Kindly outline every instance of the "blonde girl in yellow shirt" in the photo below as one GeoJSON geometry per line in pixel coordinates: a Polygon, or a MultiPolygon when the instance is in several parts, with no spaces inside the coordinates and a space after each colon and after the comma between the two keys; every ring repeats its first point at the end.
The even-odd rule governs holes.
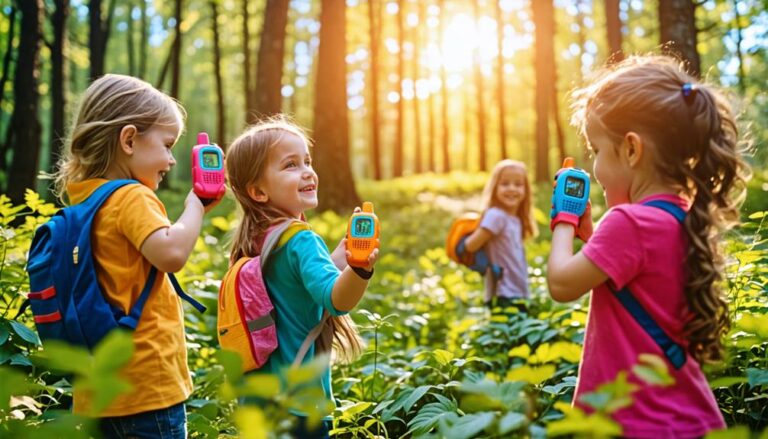
{"type": "MultiPolygon", "coordinates": [[[[134,179],[140,183],[123,186],[114,192],[95,215],[92,234],[93,255],[99,283],[107,301],[127,313],[136,302],[153,265],[161,272],[176,272],[184,266],[200,233],[203,215],[217,203],[205,207],[192,191],[187,196],[183,213],[174,224],[169,221],[164,206],[155,194],[161,181],[176,163],[172,150],[184,126],[185,112],[181,105],[149,84],[133,77],[109,74],[97,79],[85,91],[56,175],[56,190],[63,203],[76,204],[84,200],[103,183],[117,179],[134,179]]],[[[106,438],[144,437],[186,438],[186,418],[184,402],[192,392],[192,383],[187,365],[182,305],[167,276],[157,277],[133,336],[135,347],[132,357],[120,373],[133,386],[132,391],[117,398],[99,415],[101,434],[106,438]]],[[[90,395],[75,388],[73,411],[79,414],[92,414],[90,395]]]]}

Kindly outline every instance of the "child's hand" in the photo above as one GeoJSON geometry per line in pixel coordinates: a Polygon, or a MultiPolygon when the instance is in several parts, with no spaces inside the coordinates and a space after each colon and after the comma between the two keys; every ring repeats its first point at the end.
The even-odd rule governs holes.
{"type": "Polygon", "coordinates": [[[191,189],[185,201],[185,208],[189,207],[191,202],[194,206],[198,205],[202,208],[204,213],[207,213],[217,206],[220,203],[223,196],[221,198],[215,199],[207,205],[204,205],[198,196],[193,192],[195,191],[191,189]]]}
{"type": "MultiPolygon", "coordinates": [[[[375,248],[372,252],[368,257],[368,264],[364,267],[360,267],[369,272],[373,271],[374,266],[378,258],[379,248],[375,248]]],[[[351,252],[346,251],[346,259],[350,259],[352,256],[351,252]]],[[[379,244],[379,240],[377,238],[377,244],[379,244]]]]}
{"type": "Polygon", "coordinates": [[[576,230],[576,236],[584,242],[587,242],[593,233],[593,226],[591,214],[591,201],[588,201],[584,212],[579,219],[579,224],[576,230]]]}
{"type": "Polygon", "coordinates": [[[335,266],[340,270],[342,270],[347,267],[347,250],[346,252],[347,238],[342,238],[338,245],[331,254],[331,258],[335,266]]]}

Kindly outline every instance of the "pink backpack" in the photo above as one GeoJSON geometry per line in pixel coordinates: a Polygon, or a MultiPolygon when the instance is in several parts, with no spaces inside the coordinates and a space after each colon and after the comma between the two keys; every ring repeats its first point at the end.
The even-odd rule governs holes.
{"type": "MultiPolygon", "coordinates": [[[[223,349],[234,351],[240,355],[244,372],[261,368],[278,345],[277,330],[275,323],[275,311],[262,274],[262,270],[271,252],[284,245],[298,232],[311,229],[308,224],[297,220],[287,220],[269,229],[264,239],[260,256],[240,258],[226,273],[220,287],[219,295],[217,328],[219,343],[223,349]]],[[[319,335],[329,315],[325,310],[321,322],[308,333],[293,363],[294,367],[300,364],[309,348],[319,335]]]]}

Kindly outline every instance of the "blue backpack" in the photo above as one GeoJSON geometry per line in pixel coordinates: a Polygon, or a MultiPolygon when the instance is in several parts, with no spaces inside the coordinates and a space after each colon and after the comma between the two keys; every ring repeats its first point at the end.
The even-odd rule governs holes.
{"type": "MultiPolygon", "coordinates": [[[[139,183],[134,180],[112,180],[99,187],[82,203],[61,209],[46,223],[39,227],[35,233],[28,256],[27,271],[29,275],[31,293],[19,313],[23,312],[27,305],[31,305],[35,323],[41,340],[60,340],[92,350],[111,330],[118,328],[135,329],[158,273],[153,266],[140,296],[127,315],[122,310],[106,301],[97,279],[91,243],[91,232],[93,220],[97,211],[115,190],[125,185],[139,183]]],[[[177,294],[201,312],[205,312],[205,307],[184,293],[173,274],[167,273],[177,294]]]]}

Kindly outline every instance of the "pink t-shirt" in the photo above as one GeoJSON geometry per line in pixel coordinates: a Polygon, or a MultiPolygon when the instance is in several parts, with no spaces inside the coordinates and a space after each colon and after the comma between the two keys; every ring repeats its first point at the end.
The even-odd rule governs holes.
{"type": "MultiPolygon", "coordinates": [[[[618,205],[606,213],[589,242],[583,248],[583,254],[608,276],[617,289],[628,285],[634,296],[668,335],[687,350],[687,343],[682,337],[685,318],[689,313],[684,291],[686,241],[685,230],[672,215],[658,208],[639,204],[618,205]]],[[[649,386],[631,377],[641,388],[633,394],[634,404],[613,414],[614,419],[622,425],[625,437],[699,437],[714,429],[725,428],[725,423],[709,385],[697,362],[688,354],[686,364],[678,371],[667,363],[675,384],[669,387],[649,386]]],[[[620,370],[631,371],[641,353],[652,353],[666,359],[660,348],[613,295],[607,284],[594,288],[591,297],[584,346],[575,396],[576,404],[580,395],[593,391],[602,384],[614,380],[620,370]]],[[[687,203],[679,197],[670,195],[656,195],[644,199],[640,203],[657,199],[670,201],[687,210],[687,203]]]]}

